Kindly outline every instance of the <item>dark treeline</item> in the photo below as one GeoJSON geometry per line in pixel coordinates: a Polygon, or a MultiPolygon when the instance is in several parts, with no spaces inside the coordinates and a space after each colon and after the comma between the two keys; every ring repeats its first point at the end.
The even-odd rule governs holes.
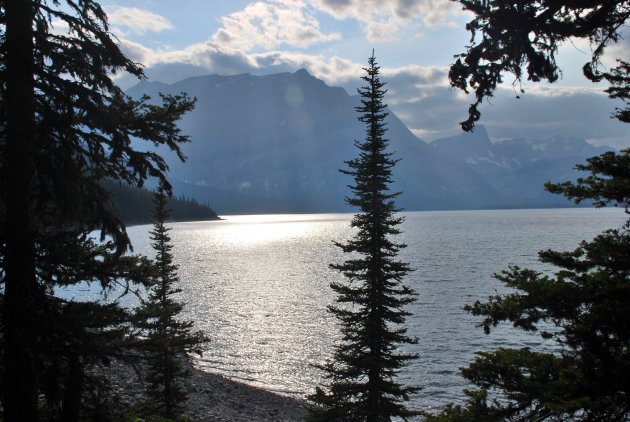
{"type": "MultiPolygon", "coordinates": [[[[112,194],[112,201],[115,213],[126,225],[139,224],[147,224],[152,221],[153,205],[153,193],[145,189],[108,180],[103,182],[103,186],[112,194]]],[[[198,221],[217,220],[219,218],[215,211],[207,205],[201,204],[197,200],[183,196],[172,196],[168,199],[167,208],[171,210],[169,221],[198,221]]]]}
{"type": "MultiPolygon", "coordinates": [[[[0,3],[0,189],[0,366],[2,420],[9,422],[61,421],[66,422],[122,420],[123,409],[114,405],[108,375],[112,360],[135,363],[154,354],[138,340],[146,336],[145,329],[134,324],[130,310],[112,302],[66,300],[55,295],[56,289],[83,284],[99,285],[105,293],[119,287],[125,292],[154,287],[161,282],[160,259],[128,254],[131,247],[124,222],[108,206],[111,194],[100,184],[106,179],[141,187],[150,179],[158,181],[168,195],[172,189],[166,177],[167,166],[163,158],[154,152],[135,150],[133,144],[145,142],[171,151],[183,160],[180,145],[190,140],[180,133],[177,122],[196,102],[183,94],[172,96],[164,95],[151,104],[148,97],[133,101],[110,79],[113,74],[123,71],[142,79],[142,68],[124,55],[110,34],[105,12],[96,1],[34,1],[12,0],[0,3]],[[51,22],[67,24],[67,33],[55,33],[51,22]],[[90,234],[96,231],[102,233],[99,242],[90,234]]],[[[185,351],[170,343],[171,350],[185,351]]]]}

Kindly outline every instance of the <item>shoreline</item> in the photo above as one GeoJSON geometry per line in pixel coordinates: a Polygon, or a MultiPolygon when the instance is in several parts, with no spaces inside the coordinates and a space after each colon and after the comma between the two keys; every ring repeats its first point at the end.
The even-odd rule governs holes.
{"type": "MultiPolygon", "coordinates": [[[[282,395],[227,378],[221,375],[204,371],[192,365],[190,369],[191,374],[183,383],[188,394],[188,399],[181,415],[192,418],[197,422],[248,422],[252,421],[273,422],[303,421],[308,414],[306,401],[282,395]]],[[[136,373],[129,365],[119,361],[113,361],[105,371],[110,382],[117,400],[123,407],[132,408],[136,406],[143,400],[144,386],[140,374],[136,373]]]]}
{"type": "Polygon", "coordinates": [[[218,374],[209,373],[197,368],[193,368],[192,373],[186,384],[190,384],[189,399],[185,414],[199,421],[303,421],[307,415],[306,402],[302,400],[282,395],[227,378],[218,374]]]}

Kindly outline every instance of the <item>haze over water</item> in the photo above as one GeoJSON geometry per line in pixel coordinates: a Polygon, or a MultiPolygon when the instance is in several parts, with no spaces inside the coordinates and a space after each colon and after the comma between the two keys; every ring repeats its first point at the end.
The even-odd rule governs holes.
{"type": "MultiPolygon", "coordinates": [[[[351,214],[307,214],[292,215],[226,216],[224,221],[181,223],[172,224],[171,235],[183,290],[182,298],[187,304],[184,317],[195,320],[196,328],[204,330],[211,340],[198,364],[204,369],[274,391],[297,396],[312,392],[322,373],[311,365],[324,362],[339,337],[338,325],[326,309],[335,297],[328,283],[344,278],[327,266],[346,258],[332,241],[344,241],[352,235],[350,225],[351,214]]],[[[556,209],[535,210],[408,212],[399,240],[409,245],[399,256],[417,269],[405,281],[419,293],[417,301],[407,309],[413,314],[407,321],[410,336],[418,338],[418,344],[405,347],[421,356],[401,373],[400,380],[425,388],[412,400],[415,407],[439,406],[462,397],[463,380],[457,370],[471,362],[475,351],[493,349],[500,346],[541,347],[541,337],[526,335],[503,325],[488,336],[475,326],[479,321],[462,310],[463,306],[505,289],[490,275],[514,265],[549,271],[537,262],[537,252],[542,249],[573,250],[580,240],[592,238],[604,230],[621,226],[627,216],[619,209],[556,209]]],[[[152,256],[148,237],[149,225],[128,228],[136,252],[152,256]]]]}

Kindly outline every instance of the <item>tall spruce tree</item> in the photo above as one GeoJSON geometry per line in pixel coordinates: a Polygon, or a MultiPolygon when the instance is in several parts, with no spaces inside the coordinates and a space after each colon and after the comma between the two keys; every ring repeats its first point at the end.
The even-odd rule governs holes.
{"type": "Polygon", "coordinates": [[[91,418],[78,412],[86,393],[85,364],[106,363],[110,357],[125,354],[120,348],[127,316],[121,308],[96,302],[82,303],[60,300],[53,295],[57,288],[84,282],[98,283],[107,291],[116,286],[146,280],[150,266],[146,259],[122,255],[130,246],[124,226],[108,207],[109,196],[99,182],[107,178],[141,186],[147,177],[156,177],[168,186],[165,176],[166,164],[158,154],[133,149],[132,139],[143,140],[170,148],[183,159],[178,145],[188,139],[181,135],[175,123],[194,103],[184,96],[164,96],[162,105],[150,104],[147,97],[137,101],[127,97],[110,77],[121,70],[142,78],[142,68],[123,54],[110,34],[105,13],[95,1],[9,0],[0,4],[0,115],[0,284],[2,315],[1,352],[2,364],[2,407],[6,421],[36,421],[40,416],[40,396],[51,412],[46,418],[68,421],[91,418]],[[103,243],[94,242],[89,233],[100,229],[103,243]]]}
{"type": "Polygon", "coordinates": [[[178,282],[177,266],[173,261],[171,238],[168,233],[171,229],[164,224],[169,217],[168,198],[161,184],[154,194],[154,219],[151,233],[152,247],[155,252],[155,277],[150,287],[148,299],[136,310],[136,325],[144,336],[143,349],[147,354],[148,367],[147,380],[147,392],[152,401],[150,405],[152,411],[163,417],[174,418],[178,416],[187,397],[187,393],[182,385],[182,380],[190,375],[189,364],[190,353],[202,354],[202,344],[209,340],[200,332],[191,333],[192,321],[179,321],[177,317],[183,309],[183,303],[175,301],[174,295],[182,291],[174,285],[178,282]]]}
{"type": "Polygon", "coordinates": [[[388,141],[385,137],[387,113],[383,98],[386,92],[379,76],[379,67],[373,53],[362,78],[368,84],[358,91],[361,97],[361,105],[355,108],[360,115],[358,119],[366,125],[366,136],[364,142],[355,142],[360,157],[346,162],[350,170],[339,170],[355,179],[351,187],[354,196],[346,199],[346,203],[362,211],[354,216],[351,225],[358,230],[354,238],[345,243],[336,243],[340,249],[353,256],[341,264],[332,264],[331,268],[338,270],[349,280],[345,283],[333,282],[330,287],[337,293],[337,306],[330,306],[328,310],[337,317],[342,326],[343,341],[337,346],[332,359],[323,366],[328,382],[325,391],[319,388],[310,398],[314,405],[311,420],[340,421],[387,421],[394,417],[406,418],[417,413],[403,405],[411,393],[418,391],[416,387],[404,386],[396,381],[396,376],[405,363],[418,355],[398,352],[400,344],[411,344],[416,342],[406,335],[405,318],[409,313],[402,308],[414,301],[415,292],[402,283],[402,279],[410,270],[409,265],[396,259],[396,254],[407,245],[393,242],[392,237],[400,233],[398,227],[404,219],[398,216],[394,200],[400,193],[389,193],[392,169],[396,162],[387,150],[388,141]]]}
{"type": "MultiPolygon", "coordinates": [[[[515,328],[539,333],[542,339],[555,342],[558,351],[552,353],[526,348],[517,349],[505,348],[478,353],[474,361],[461,373],[478,388],[465,391],[469,401],[463,406],[449,406],[441,414],[431,416],[427,421],[530,421],[534,420],[611,421],[630,421],[630,384],[627,375],[630,371],[630,325],[627,321],[630,313],[630,219],[622,227],[606,231],[590,241],[583,241],[575,250],[563,252],[548,250],[539,253],[540,261],[558,267],[556,274],[548,275],[528,269],[513,267],[495,276],[514,292],[505,295],[493,294],[486,303],[478,301],[466,308],[470,313],[483,317],[482,326],[487,334],[501,322],[510,322],[515,328]]],[[[630,149],[619,153],[609,152],[588,159],[588,164],[577,167],[592,174],[573,183],[547,184],[547,189],[579,201],[591,198],[598,207],[613,203],[625,207],[626,213],[630,204],[630,149]]]]}

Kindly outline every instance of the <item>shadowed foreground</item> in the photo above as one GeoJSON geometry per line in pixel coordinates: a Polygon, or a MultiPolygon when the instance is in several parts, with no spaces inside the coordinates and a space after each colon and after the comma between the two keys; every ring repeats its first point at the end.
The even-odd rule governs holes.
{"type": "MultiPolygon", "coordinates": [[[[220,375],[212,374],[193,368],[190,377],[184,382],[189,394],[189,399],[184,408],[183,414],[190,417],[199,422],[206,421],[303,421],[307,413],[303,402],[297,399],[283,396],[225,378],[220,375]]],[[[113,362],[108,372],[113,388],[113,393],[117,395],[121,405],[126,406],[132,406],[138,402],[143,392],[143,386],[133,369],[129,366],[119,362],[113,362]]]]}

